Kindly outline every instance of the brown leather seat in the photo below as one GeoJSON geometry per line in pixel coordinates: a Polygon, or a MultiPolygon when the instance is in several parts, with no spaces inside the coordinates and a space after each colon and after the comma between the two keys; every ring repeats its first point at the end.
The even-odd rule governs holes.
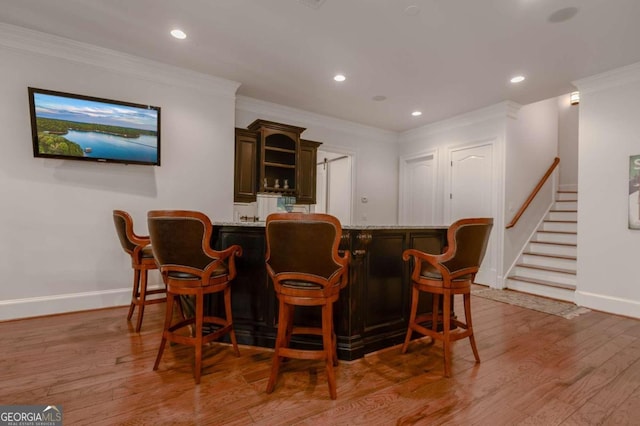
{"type": "Polygon", "coordinates": [[[413,259],[411,311],[407,333],[402,349],[402,354],[407,351],[413,331],[432,338],[443,341],[444,353],[444,376],[451,377],[451,342],[468,337],[477,363],[480,361],[473,333],[470,300],[471,287],[484,257],[493,223],[493,218],[472,218],[455,221],[449,228],[447,234],[447,246],[444,253],[437,255],[425,253],[414,249],[404,250],[403,260],[413,259]],[[451,316],[452,297],[457,294],[463,295],[465,318],[465,323],[451,316]],[[419,292],[431,293],[433,301],[432,313],[417,315],[419,292]],[[442,298],[442,315],[439,314],[439,302],[442,298]],[[431,330],[423,324],[431,320],[431,330]],[[451,331],[451,325],[459,327],[457,330],[451,331]],[[442,331],[438,330],[439,323],[442,331]]]}
{"type": "Polygon", "coordinates": [[[210,247],[212,232],[212,225],[208,217],[201,212],[170,210],[172,211],[148,211],[148,226],[154,254],[167,288],[167,304],[164,328],[158,353],[153,369],[157,370],[167,341],[195,346],[195,366],[194,375],[196,384],[200,383],[202,364],[202,346],[229,333],[235,355],[240,356],[233,327],[231,305],[230,284],[236,275],[235,257],[242,254],[241,246],[233,245],[221,251],[217,251],[210,247]],[[204,303],[205,295],[223,291],[225,316],[209,316],[204,314],[204,303]],[[173,301],[182,296],[194,298],[194,315],[174,323],[173,301]],[[204,335],[204,324],[212,324],[216,331],[204,335]],[[196,326],[192,336],[190,326],[196,326]]]}
{"type": "Polygon", "coordinates": [[[266,239],[267,243],[266,264],[268,275],[272,279],[279,304],[278,329],[271,372],[266,391],[271,394],[276,384],[280,363],[283,358],[315,359],[325,360],[328,383],[331,399],[336,399],[336,383],[334,369],[338,364],[336,342],[333,323],[333,303],[338,300],[340,290],[346,286],[348,279],[349,252],[339,257],[338,249],[342,233],[341,225],[338,219],[328,214],[275,213],[268,216],[266,222],[266,239]],[[295,306],[320,306],[322,310],[322,327],[293,326],[295,306]],[[322,335],[322,350],[298,349],[290,348],[291,337],[296,334],[322,335]]]}
{"type": "Polygon", "coordinates": [[[145,236],[135,235],[133,228],[133,221],[131,217],[127,212],[120,210],[113,210],[113,218],[118,237],[124,250],[130,255],[134,271],[133,284],[133,291],[127,319],[130,320],[137,305],[138,309],[138,315],[135,329],[136,333],[140,331],[144,313],[144,309],[146,305],[164,302],[167,298],[155,298],[147,299],[148,296],[156,294],[164,294],[166,290],[162,289],[147,290],[148,276],[148,270],[158,269],[154,257],[149,237],[145,236]]]}

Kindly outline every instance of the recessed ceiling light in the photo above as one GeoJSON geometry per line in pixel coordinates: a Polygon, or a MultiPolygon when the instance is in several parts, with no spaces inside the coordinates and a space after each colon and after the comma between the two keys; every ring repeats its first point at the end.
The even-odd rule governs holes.
{"type": "Polygon", "coordinates": [[[181,39],[186,39],[187,35],[182,30],[178,29],[175,29],[170,32],[170,33],[174,38],[181,39]]]}
{"type": "Polygon", "coordinates": [[[422,112],[420,111],[413,111],[411,114],[412,116],[417,117],[422,115],[422,112]]]}
{"type": "Polygon", "coordinates": [[[517,76],[516,76],[512,78],[511,78],[510,82],[513,83],[519,83],[525,80],[525,77],[521,75],[517,76]]]}
{"type": "Polygon", "coordinates": [[[338,74],[334,76],[334,80],[338,82],[342,82],[346,80],[346,78],[345,76],[341,74],[338,74]]]}

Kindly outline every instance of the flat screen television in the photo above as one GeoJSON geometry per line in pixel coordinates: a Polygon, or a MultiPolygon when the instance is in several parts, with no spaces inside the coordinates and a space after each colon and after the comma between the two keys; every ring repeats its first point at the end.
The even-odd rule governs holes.
{"type": "Polygon", "coordinates": [[[33,150],[35,157],[132,164],[153,165],[160,166],[160,107],[151,106],[28,87],[29,96],[33,150]]]}

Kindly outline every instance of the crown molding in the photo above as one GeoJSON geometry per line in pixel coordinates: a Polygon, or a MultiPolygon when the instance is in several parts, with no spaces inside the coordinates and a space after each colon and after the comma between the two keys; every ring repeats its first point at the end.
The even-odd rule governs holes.
{"type": "Polygon", "coordinates": [[[0,47],[91,65],[108,70],[112,72],[134,76],[151,82],[205,91],[219,95],[234,98],[240,83],[206,74],[197,72],[101,47],[0,22],[0,47]]]}
{"type": "Polygon", "coordinates": [[[582,94],[593,92],[624,85],[640,81],[640,62],[638,62],[633,64],[581,79],[572,82],[582,94]]]}
{"type": "Polygon", "coordinates": [[[517,119],[518,113],[522,105],[516,103],[511,101],[505,101],[497,104],[482,108],[437,122],[403,132],[400,136],[400,140],[402,143],[415,141],[425,137],[453,130],[454,129],[472,125],[490,120],[510,118],[517,119]]]}
{"type": "Polygon", "coordinates": [[[304,127],[316,126],[337,130],[387,143],[391,141],[395,143],[398,139],[399,133],[368,126],[353,122],[323,115],[282,105],[240,95],[236,96],[236,109],[254,113],[265,119],[271,119],[277,121],[286,119],[288,124],[297,125],[304,127]]]}

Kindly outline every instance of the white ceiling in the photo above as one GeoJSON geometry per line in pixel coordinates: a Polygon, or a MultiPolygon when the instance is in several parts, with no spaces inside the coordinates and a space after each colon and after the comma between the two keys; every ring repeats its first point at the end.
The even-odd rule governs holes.
{"type": "Polygon", "coordinates": [[[324,0],[79,0],[0,0],[0,21],[29,28],[241,82],[238,94],[389,130],[403,131],[506,100],[525,104],[573,91],[572,81],[640,61],[640,0],[324,0]],[[178,26],[189,35],[185,41],[173,40],[168,31],[178,26]],[[520,73],[528,78],[518,85],[509,84],[509,78],[520,73]],[[344,83],[335,83],[332,78],[338,71],[348,77],[344,83]],[[422,117],[411,117],[412,110],[422,110],[422,117]],[[373,101],[373,96],[386,96],[385,101],[373,101]],[[308,4],[321,3],[316,9],[308,4]]]}

